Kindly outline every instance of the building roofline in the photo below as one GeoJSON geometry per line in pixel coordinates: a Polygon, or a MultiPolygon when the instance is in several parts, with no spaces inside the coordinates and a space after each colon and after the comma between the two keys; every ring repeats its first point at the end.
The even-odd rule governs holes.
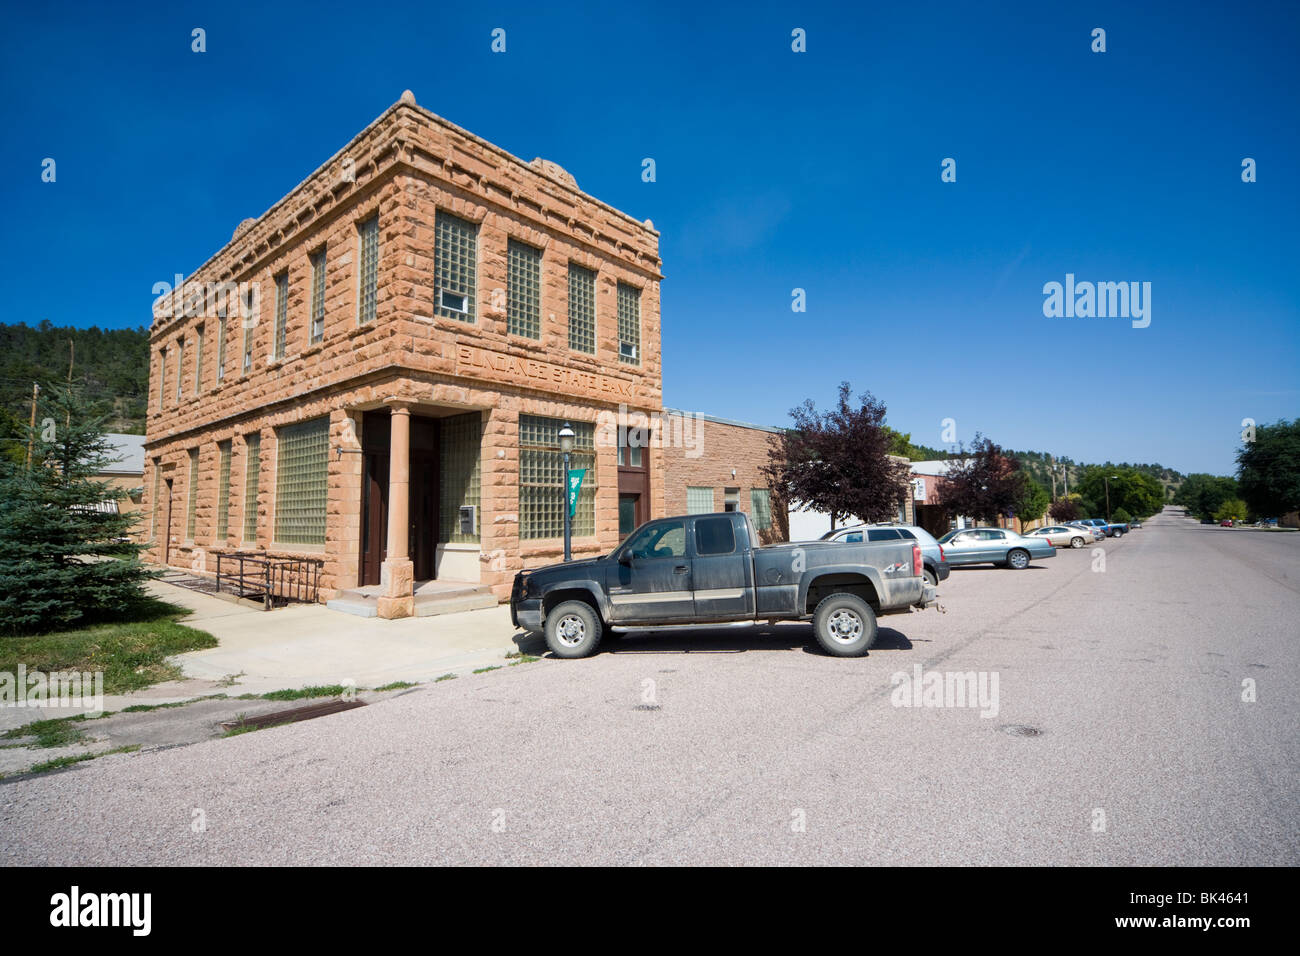
{"type": "MultiPolygon", "coordinates": [[[[496,145],[419,105],[407,90],[399,100],[388,107],[344,145],[290,189],[260,215],[253,217],[248,229],[236,229],[231,238],[185,277],[188,281],[212,264],[256,225],[287,203],[315,177],[345,154],[383,122],[387,118],[401,108],[408,108],[464,136],[488,150],[614,214],[637,228],[658,238],[659,231],[645,224],[651,220],[642,221],[581,190],[576,185],[557,178],[496,145]]],[[[166,295],[155,297],[155,303],[166,295]]]]}
{"type": "Polygon", "coordinates": [[[778,427],[729,419],[698,412],[693,412],[665,406],[663,410],[665,414],[672,414],[695,417],[707,422],[745,428],[773,433],[780,433],[786,430],[778,427]]]}

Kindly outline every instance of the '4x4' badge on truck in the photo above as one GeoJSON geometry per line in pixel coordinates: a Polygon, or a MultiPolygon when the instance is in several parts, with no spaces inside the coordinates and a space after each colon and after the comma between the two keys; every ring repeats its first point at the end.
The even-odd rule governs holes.
{"type": "Polygon", "coordinates": [[[882,568],[882,573],[895,573],[906,569],[910,567],[909,563],[901,562],[896,562],[882,568]]]}

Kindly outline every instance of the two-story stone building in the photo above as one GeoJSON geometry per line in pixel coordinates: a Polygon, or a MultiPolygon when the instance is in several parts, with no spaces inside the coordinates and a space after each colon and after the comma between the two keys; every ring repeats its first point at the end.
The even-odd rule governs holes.
{"type": "Polygon", "coordinates": [[[210,571],[213,553],[245,552],[322,558],[321,597],[364,585],[381,585],[378,613],[391,618],[412,613],[414,581],[440,578],[485,584],[503,598],[513,570],[560,558],[563,513],[557,431],[567,420],[577,433],[573,467],[587,469],[573,520],[574,557],[606,552],[618,542],[620,525],[664,513],[663,449],[621,447],[611,423],[622,413],[651,414],[662,408],[658,234],[649,221],[638,221],[585,194],[562,168],[540,159],[525,162],[419,107],[409,92],[262,216],[242,222],[228,243],[155,306],[144,484],[151,559],[159,563],[210,571]]]}

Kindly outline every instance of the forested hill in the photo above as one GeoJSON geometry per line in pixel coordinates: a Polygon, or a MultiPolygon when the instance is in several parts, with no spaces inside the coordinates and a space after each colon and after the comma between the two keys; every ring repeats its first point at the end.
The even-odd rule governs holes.
{"type": "MultiPolygon", "coordinates": [[[[1165,486],[1167,498],[1177,491],[1185,476],[1176,470],[1157,464],[1145,464],[1121,462],[1087,463],[1077,462],[1070,458],[1056,456],[1057,493],[1064,491],[1063,472],[1067,467],[1071,486],[1085,467],[1098,464],[1119,469],[1131,470],[1154,477],[1165,486]]],[[[1005,452],[1019,461],[1022,469],[1047,490],[1052,490],[1051,464],[1047,453],[1032,451],[1009,451],[1005,452]]]]}
{"type": "Polygon", "coordinates": [[[149,338],[146,328],[126,329],[74,328],[56,327],[46,321],[37,326],[0,323],[0,431],[9,432],[16,424],[29,422],[33,381],[44,387],[68,381],[70,359],[72,363],[72,381],[81,386],[95,413],[108,416],[108,431],[143,434],[147,404],[149,365],[149,338]]]}

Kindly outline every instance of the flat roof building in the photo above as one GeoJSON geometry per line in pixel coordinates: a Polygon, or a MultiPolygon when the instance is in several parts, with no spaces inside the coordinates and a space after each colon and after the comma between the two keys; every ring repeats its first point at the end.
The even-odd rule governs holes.
{"type": "Polygon", "coordinates": [[[505,598],[514,569],[559,560],[563,519],[558,430],[568,421],[577,433],[573,467],[586,470],[572,523],[575,558],[607,552],[618,543],[620,524],[664,513],[663,448],[623,448],[618,423],[628,415],[655,415],[662,410],[658,232],[584,193],[561,167],[539,158],[527,163],[418,106],[409,92],[263,215],[240,223],[230,242],[155,305],[151,334],[151,383],[144,471],[149,557],[158,563],[210,572],[212,555],[239,552],[321,559],[320,598],[367,585],[379,585],[378,614],[388,618],[412,614],[414,582],[438,578],[480,583],[505,598]]]}

